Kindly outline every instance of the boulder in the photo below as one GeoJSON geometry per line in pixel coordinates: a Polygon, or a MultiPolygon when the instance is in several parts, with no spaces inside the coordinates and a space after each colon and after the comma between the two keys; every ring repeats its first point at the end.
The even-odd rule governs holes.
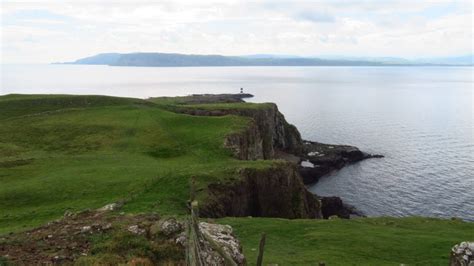
{"type": "Polygon", "coordinates": [[[321,197],[322,208],[321,206],[323,218],[328,219],[332,216],[338,216],[336,217],[347,219],[357,217],[365,217],[365,215],[354,207],[348,204],[343,203],[342,199],[338,197],[321,197]]]}
{"type": "Polygon", "coordinates": [[[128,227],[128,231],[134,234],[141,235],[145,233],[146,231],[146,230],[141,228],[137,225],[132,225],[128,227]]]}
{"type": "Polygon", "coordinates": [[[150,228],[150,234],[153,235],[162,234],[166,236],[171,236],[183,231],[184,227],[182,223],[178,221],[174,218],[169,218],[157,222],[153,224],[150,228]]]}
{"type": "Polygon", "coordinates": [[[474,266],[474,242],[460,242],[462,243],[456,245],[451,249],[450,266],[474,266]]]}
{"type": "Polygon", "coordinates": [[[233,234],[232,227],[228,225],[214,224],[204,222],[200,222],[199,227],[202,234],[211,239],[222,248],[223,251],[230,257],[239,265],[245,265],[246,261],[242,251],[242,247],[239,241],[233,234]]]}
{"type": "Polygon", "coordinates": [[[81,233],[88,233],[92,231],[92,227],[90,226],[83,226],[81,229],[81,233]]]}
{"type": "Polygon", "coordinates": [[[100,212],[110,211],[114,211],[120,209],[122,206],[122,204],[118,203],[110,203],[112,204],[108,204],[96,210],[100,212]]]}

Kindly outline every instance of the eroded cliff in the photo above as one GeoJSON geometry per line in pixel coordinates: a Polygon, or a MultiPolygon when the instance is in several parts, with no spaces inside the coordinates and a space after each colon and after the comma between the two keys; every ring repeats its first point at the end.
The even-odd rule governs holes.
{"type": "Polygon", "coordinates": [[[209,109],[204,105],[195,105],[191,108],[185,105],[176,108],[175,111],[191,115],[219,116],[226,115],[237,115],[251,118],[248,128],[241,132],[229,135],[225,141],[225,145],[233,150],[237,158],[246,160],[265,159],[274,159],[277,151],[282,151],[293,154],[301,154],[303,150],[303,142],[300,134],[296,127],[288,123],[285,119],[284,115],[280,113],[276,105],[272,103],[266,103],[256,108],[222,108],[216,107],[209,109]]]}
{"type": "Polygon", "coordinates": [[[322,218],[320,202],[316,196],[307,191],[303,183],[295,165],[288,162],[279,161],[274,163],[271,167],[260,169],[249,168],[241,170],[238,174],[240,178],[237,178],[224,183],[214,183],[208,186],[208,198],[201,207],[200,212],[201,216],[208,217],[243,216],[268,217],[299,218],[322,218]]]}

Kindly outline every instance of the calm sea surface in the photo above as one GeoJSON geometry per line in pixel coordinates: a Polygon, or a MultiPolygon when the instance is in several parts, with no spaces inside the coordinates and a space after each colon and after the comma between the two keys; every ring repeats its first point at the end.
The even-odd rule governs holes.
{"type": "Polygon", "coordinates": [[[388,215],[397,216],[418,215],[440,217],[460,217],[474,221],[474,103],[473,68],[467,67],[252,67],[152,68],[61,65],[2,65],[0,94],[17,93],[49,93],[96,94],[138,97],[142,98],[165,95],[184,95],[194,93],[237,93],[241,87],[256,96],[252,101],[258,102],[269,101],[276,103],[289,121],[297,126],[305,139],[337,144],[348,144],[357,146],[364,151],[386,155],[385,159],[371,159],[345,168],[338,172],[324,178],[309,190],[321,195],[336,195],[368,214],[373,216],[388,215]]]}

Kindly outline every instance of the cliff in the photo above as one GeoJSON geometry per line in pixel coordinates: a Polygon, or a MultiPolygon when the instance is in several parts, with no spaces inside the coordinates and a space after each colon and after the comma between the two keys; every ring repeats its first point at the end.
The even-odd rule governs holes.
{"type": "Polygon", "coordinates": [[[278,162],[269,168],[259,169],[249,168],[241,170],[239,174],[240,178],[223,183],[215,183],[208,186],[209,197],[201,207],[200,212],[201,216],[208,217],[223,217],[227,216],[240,217],[250,216],[259,217],[307,218],[322,218],[320,203],[316,196],[307,191],[302,181],[294,164],[287,162],[278,162]]]}
{"type": "Polygon", "coordinates": [[[225,138],[224,145],[232,151],[235,157],[241,160],[262,160],[282,159],[287,162],[276,163],[273,167],[262,169],[243,169],[238,173],[236,178],[225,183],[213,183],[208,186],[208,196],[202,207],[202,215],[209,217],[242,216],[252,216],[294,218],[327,218],[332,215],[337,215],[342,218],[349,218],[350,214],[358,214],[354,209],[343,204],[341,199],[335,197],[321,198],[308,192],[305,185],[317,182],[321,176],[350,164],[374,156],[363,152],[354,146],[324,144],[310,141],[304,141],[296,127],[288,123],[275,104],[271,103],[258,104],[244,103],[242,98],[252,97],[243,93],[232,95],[195,95],[183,97],[174,100],[177,104],[167,107],[173,111],[189,115],[210,116],[236,115],[250,118],[247,127],[240,131],[229,135],[225,138]]]}
{"type": "Polygon", "coordinates": [[[243,160],[272,159],[276,158],[276,152],[281,151],[293,154],[301,154],[303,150],[303,142],[300,134],[296,127],[288,123],[280,112],[275,104],[271,103],[266,103],[257,108],[238,108],[232,109],[215,107],[207,110],[205,105],[201,106],[197,105],[190,107],[185,105],[177,107],[175,111],[191,115],[219,116],[226,115],[237,115],[251,118],[248,128],[243,131],[228,136],[225,142],[225,146],[231,148],[234,152],[235,157],[243,160]]]}

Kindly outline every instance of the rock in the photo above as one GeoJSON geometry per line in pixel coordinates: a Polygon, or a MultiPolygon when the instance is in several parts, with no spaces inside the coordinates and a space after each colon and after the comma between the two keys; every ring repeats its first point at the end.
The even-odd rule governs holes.
{"type": "Polygon", "coordinates": [[[108,204],[98,209],[97,210],[97,211],[102,212],[109,211],[113,211],[117,210],[121,208],[123,204],[117,203],[110,203],[112,204],[108,204]]]}
{"type": "Polygon", "coordinates": [[[175,243],[178,244],[182,245],[180,246],[186,247],[187,238],[185,232],[183,232],[175,239],[175,243]]]}
{"type": "Polygon", "coordinates": [[[301,161],[300,165],[302,166],[300,167],[309,168],[314,168],[315,166],[314,164],[307,160],[303,160],[305,161],[301,161]]]}
{"type": "Polygon", "coordinates": [[[304,184],[312,184],[317,183],[322,176],[330,172],[332,168],[325,166],[319,166],[319,164],[316,168],[316,166],[312,168],[310,167],[299,167],[299,173],[301,176],[304,184]]]}
{"type": "Polygon", "coordinates": [[[201,251],[201,257],[203,258],[204,264],[204,265],[215,266],[224,266],[225,264],[225,263],[224,259],[215,252],[214,252],[211,250],[207,250],[205,251],[201,251]]]}
{"type": "Polygon", "coordinates": [[[230,257],[239,265],[245,265],[246,261],[242,251],[242,247],[239,241],[232,233],[232,227],[228,225],[213,224],[204,222],[200,222],[199,226],[201,233],[205,235],[212,240],[218,244],[222,249],[230,257]]]}
{"type": "Polygon", "coordinates": [[[66,210],[63,216],[64,216],[64,218],[70,217],[74,216],[74,213],[68,210],[66,210]]]}
{"type": "Polygon", "coordinates": [[[83,226],[81,229],[81,233],[88,233],[92,231],[92,227],[90,226],[83,226]]]}
{"type": "Polygon", "coordinates": [[[137,225],[132,225],[130,226],[129,226],[127,230],[132,233],[134,234],[141,235],[145,233],[146,231],[146,230],[141,228],[137,225]]]}
{"type": "Polygon", "coordinates": [[[65,256],[61,256],[57,255],[55,256],[51,259],[54,265],[55,264],[64,264],[67,260],[71,259],[65,256]]]}
{"type": "Polygon", "coordinates": [[[160,233],[166,236],[171,236],[176,234],[182,231],[184,227],[183,224],[178,221],[174,218],[169,218],[158,222],[154,224],[150,227],[150,234],[152,235],[156,235],[160,233]]]}
{"type": "Polygon", "coordinates": [[[107,224],[101,226],[101,230],[105,231],[108,230],[112,228],[112,224],[111,223],[107,223],[107,224]]]}
{"type": "Polygon", "coordinates": [[[352,206],[343,203],[342,199],[338,197],[321,197],[322,208],[322,212],[323,218],[328,219],[333,216],[337,216],[340,218],[348,219],[352,217],[364,217],[365,215],[356,209],[352,206]]]}
{"type": "Polygon", "coordinates": [[[470,266],[474,265],[474,255],[473,257],[474,249],[474,242],[461,242],[461,243],[454,246],[451,251],[450,264],[448,265],[453,266],[470,266]]]}
{"type": "Polygon", "coordinates": [[[303,141],[303,152],[301,155],[303,162],[308,161],[314,165],[316,169],[308,169],[307,164],[300,166],[300,172],[303,178],[305,184],[314,184],[323,176],[331,172],[342,168],[347,165],[371,158],[382,158],[382,155],[373,155],[360,151],[357,147],[345,145],[332,145],[309,141],[303,141]]]}
{"type": "Polygon", "coordinates": [[[384,158],[385,156],[384,155],[376,154],[369,154],[365,157],[368,158],[384,158]]]}

